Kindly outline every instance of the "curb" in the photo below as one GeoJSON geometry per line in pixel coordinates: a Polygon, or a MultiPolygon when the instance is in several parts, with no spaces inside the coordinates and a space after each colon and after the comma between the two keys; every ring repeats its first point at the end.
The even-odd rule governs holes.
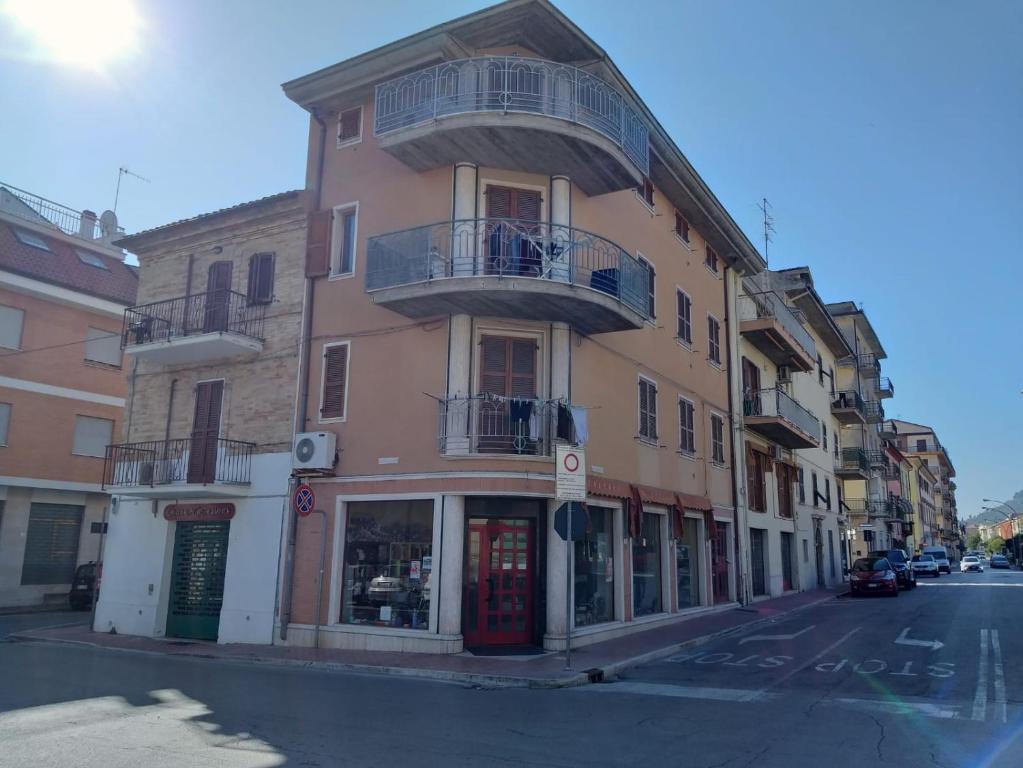
{"type": "Polygon", "coordinates": [[[668,657],[686,649],[697,647],[715,640],[773,623],[799,612],[839,597],[835,593],[774,615],[697,637],[599,667],[565,676],[553,677],[530,677],[486,674],[448,670],[370,665],[340,662],[257,657],[240,657],[218,656],[207,653],[172,653],[156,650],[113,647],[90,641],[39,637],[28,631],[8,635],[6,639],[15,641],[97,648],[101,650],[181,659],[210,660],[232,664],[289,667],[330,672],[438,681],[482,688],[564,689],[613,680],[626,669],[668,657]]]}

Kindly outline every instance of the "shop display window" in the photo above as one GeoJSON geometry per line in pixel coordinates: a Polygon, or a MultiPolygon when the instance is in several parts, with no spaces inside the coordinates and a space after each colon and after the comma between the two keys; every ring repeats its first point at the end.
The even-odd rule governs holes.
{"type": "Polygon", "coordinates": [[[575,626],[579,627],[612,621],[614,615],[613,511],[607,508],[588,506],[589,519],[585,538],[574,542],[574,582],[575,626]]]}
{"type": "Polygon", "coordinates": [[[699,520],[686,518],[683,523],[683,537],[676,544],[676,554],[678,589],[678,606],[680,610],[700,605],[700,596],[701,550],[699,542],[699,520]]]}
{"type": "Polygon", "coordinates": [[[661,581],[661,515],[643,512],[640,535],[632,539],[633,603],[633,616],[638,617],[663,612],[661,581]]]}
{"type": "Polygon", "coordinates": [[[391,501],[353,502],[347,503],[341,613],[341,623],[428,630],[433,566],[432,553],[434,506],[433,500],[395,500],[391,501]]]}

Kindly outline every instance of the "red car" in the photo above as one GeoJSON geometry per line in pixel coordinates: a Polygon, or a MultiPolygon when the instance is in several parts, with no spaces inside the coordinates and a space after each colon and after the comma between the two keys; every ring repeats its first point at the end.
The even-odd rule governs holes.
{"type": "Polygon", "coordinates": [[[850,570],[850,576],[851,594],[854,596],[873,593],[887,594],[893,597],[897,597],[899,593],[897,575],[887,557],[867,557],[857,559],[850,570]]]}

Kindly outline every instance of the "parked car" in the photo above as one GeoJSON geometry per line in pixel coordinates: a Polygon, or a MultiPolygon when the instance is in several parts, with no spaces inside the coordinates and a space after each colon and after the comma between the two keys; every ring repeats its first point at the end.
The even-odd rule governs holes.
{"type": "Polygon", "coordinates": [[[96,575],[96,565],[94,561],[78,566],[73,577],[69,595],[69,602],[71,610],[83,610],[90,609],[93,603],[94,595],[98,600],[98,589],[96,575]]]}
{"type": "Polygon", "coordinates": [[[921,555],[931,555],[938,565],[939,572],[951,573],[951,565],[947,551],[944,546],[928,546],[921,549],[921,555]]]}
{"type": "Polygon", "coordinates": [[[973,555],[966,555],[960,563],[960,572],[983,572],[984,568],[979,558],[973,555]]]}
{"type": "Polygon", "coordinates": [[[997,554],[991,556],[990,563],[990,568],[995,569],[1009,569],[1010,565],[1007,558],[1003,555],[997,554]]]}
{"type": "Polygon", "coordinates": [[[929,575],[936,578],[940,576],[940,570],[938,562],[930,554],[921,554],[912,556],[911,566],[915,574],[920,575],[929,575]]]}
{"type": "Polygon", "coordinates": [[[913,571],[909,566],[909,559],[905,551],[901,549],[889,549],[891,550],[873,551],[868,553],[868,557],[887,558],[893,570],[895,571],[899,585],[905,589],[909,590],[915,588],[916,584],[916,579],[913,571]]]}
{"type": "Polygon", "coordinates": [[[873,593],[883,593],[894,597],[898,597],[899,587],[896,573],[887,557],[867,557],[857,559],[850,570],[850,578],[851,594],[855,596],[873,593]]]}

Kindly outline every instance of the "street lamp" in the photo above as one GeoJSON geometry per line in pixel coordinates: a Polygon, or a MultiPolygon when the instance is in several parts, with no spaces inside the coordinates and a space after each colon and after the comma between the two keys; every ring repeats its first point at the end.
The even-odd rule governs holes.
{"type": "MultiPolygon", "coordinates": [[[[1014,548],[1014,552],[1017,568],[1021,567],[1019,552],[1019,542],[1015,531],[1010,527],[1012,534],[1014,548]]],[[[992,499],[985,498],[981,501],[998,504],[1007,507],[1017,515],[1020,513],[1011,505],[1007,503],[992,499]]],[[[984,507],[985,510],[996,511],[1012,523],[1013,517],[1003,512],[1000,508],[984,507]]]]}

